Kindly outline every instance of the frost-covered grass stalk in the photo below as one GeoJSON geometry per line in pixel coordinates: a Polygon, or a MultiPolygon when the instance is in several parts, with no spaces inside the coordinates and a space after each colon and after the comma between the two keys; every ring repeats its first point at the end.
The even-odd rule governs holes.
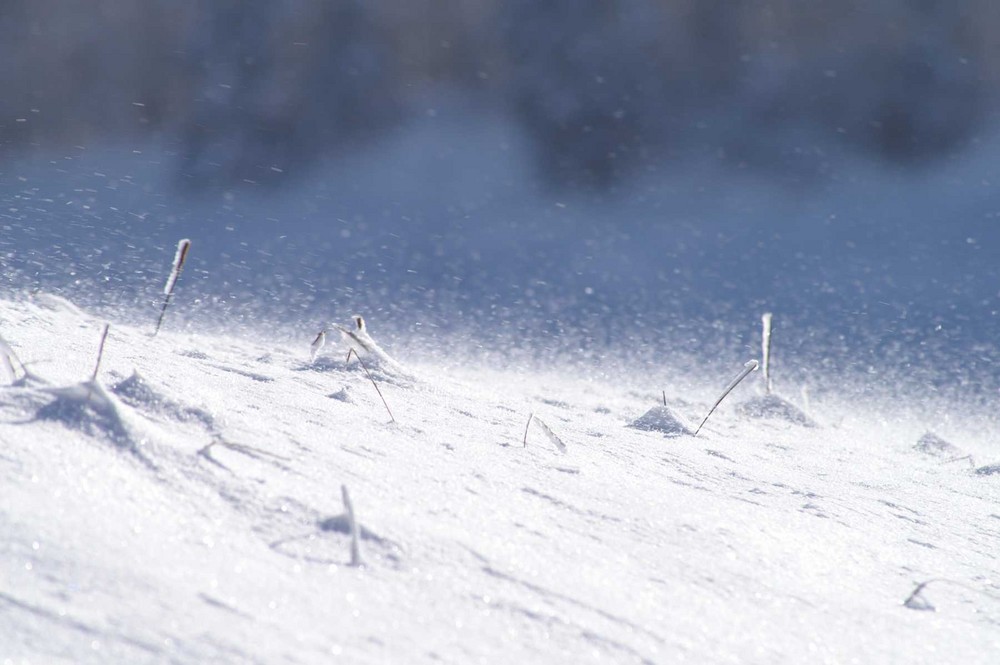
{"type": "Polygon", "coordinates": [[[338,329],[347,343],[357,354],[359,350],[363,350],[372,361],[385,371],[398,376],[412,378],[412,374],[381,348],[368,332],[364,318],[359,315],[353,315],[355,327],[351,329],[335,324],[334,327],[338,329]]]}
{"type": "Polygon", "coordinates": [[[324,329],[319,332],[310,347],[310,363],[314,362],[321,349],[325,346],[326,340],[326,330],[324,329]]]}
{"type": "Polygon", "coordinates": [[[766,393],[771,395],[772,389],[772,382],[770,370],[770,355],[771,347],[772,313],[768,312],[762,315],[762,370],[766,393]]]}
{"type": "Polygon", "coordinates": [[[181,239],[178,244],[173,263],[172,268],[164,287],[164,298],[161,310],[153,335],[155,337],[161,326],[175,287],[181,272],[192,242],[188,239],[181,239]]]}
{"type": "Polygon", "coordinates": [[[546,423],[532,413],[529,417],[528,422],[526,426],[523,444],[526,448],[528,432],[533,421],[539,428],[556,448],[563,453],[567,452],[567,448],[563,441],[558,437],[546,423]]]}
{"type": "Polygon", "coordinates": [[[102,360],[104,351],[105,344],[109,330],[109,324],[105,323],[102,330],[98,348],[98,351],[94,369],[90,381],[96,381],[102,360]]]}
{"type": "Polygon", "coordinates": [[[16,381],[17,377],[11,358],[12,357],[0,350],[0,366],[3,367],[8,383],[13,383],[16,381]]]}
{"type": "Polygon", "coordinates": [[[6,342],[1,336],[0,338],[0,367],[3,367],[4,371],[7,375],[10,383],[14,383],[18,379],[16,370],[19,366],[21,370],[26,376],[27,371],[12,348],[6,342]]]}
{"type": "Polygon", "coordinates": [[[748,375],[759,367],[759,362],[753,358],[745,364],[743,369],[740,373],[727,387],[715,402],[709,411],[699,425],[693,434],[696,436],[712,414],[729,393],[748,375]]]}
{"type": "Polygon", "coordinates": [[[350,566],[358,566],[362,565],[359,541],[359,530],[352,503],[346,485],[342,485],[342,498],[347,519],[348,527],[351,539],[350,548],[350,566]]]}

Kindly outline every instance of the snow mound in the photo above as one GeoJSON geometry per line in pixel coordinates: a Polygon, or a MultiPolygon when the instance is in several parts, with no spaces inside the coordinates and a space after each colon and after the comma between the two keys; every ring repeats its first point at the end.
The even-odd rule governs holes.
{"type": "Polygon", "coordinates": [[[129,377],[115,384],[111,389],[119,398],[133,406],[145,405],[159,407],[166,402],[164,396],[158,391],[143,377],[136,370],[129,377]]]}
{"type": "Polygon", "coordinates": [[[660,432],[669,437],[677,437],[687,435],[693,435],[693,430],[675,412],[665,405],[656,405],[640,417],[629,424],[629,427],[640,430],[660,432]]]}
{"type": "Polygon", "coordinates": [[[349,391],[347,385],[339,390],[332,393],[328,394],[328,398],[333,399],[349,404],[353,404],[355,400],[354,400],[349,391]]]}
{"type": "Polygon", "coordinates": [[[932,432],[928,431],[922,435],[914,446],[914,450],[929,455],[937,457],[957,457],[962,455],[964,451],[932,432]]]}
{"type": "MultiPolygon", "coordinates": [[[[315,564],[330,565],[346,565],[350,559],[350,518],[345,512],[341,514],[316,520],[311,530],[278,539],[268,543],[271,550],[286,557],[315,564]]],[[[358,524],[358,537],[365,546],[363,553],[366,559],[396,567],[401,563],[402,548],[399,544],[376,533],[362,524],[358,524]]]]}
{"type": "Polygon", "coordinates": [[[817,423],[794,404],[774,393],[770,393],[748,399],[737,406],[737,411],[747,417],[772,420],[778,420],[807,427],[816,427],[817,423]]]}
{"type": "Polygon", "coordinates": [[[1000,462],[985,465],[977,468],[975,471],[976,475],[987,476],[1000,475],[1000,462]]]}
{"type": "Polygon", "coordinates": [[[129,377],[115,384],[111,390],[122,402],[135,409],[180,422],[196,422],[213,431],[217,429],[212,415],[203,409],[185,405],[167,396],[160,390],[156,388],[136,370],[129,377]]]}
{"type": "Polygon", "coordinates": [[[56,422],[68,428],[81,432],[89,437],[109,442],[118,448],[132,453],[147,464],[151,464],[141,450],[147,440],[123,417],[121,404],[96,380],[90,380],[69,386],[43,389],[44,393],[51,395],[55,398],[37,410],[34,420],[56,422]]]}

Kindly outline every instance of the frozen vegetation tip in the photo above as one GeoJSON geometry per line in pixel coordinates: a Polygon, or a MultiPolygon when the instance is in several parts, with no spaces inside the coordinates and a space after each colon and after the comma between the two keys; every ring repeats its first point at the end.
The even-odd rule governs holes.
{"type": "Polygon", "coordinates": [[[192,242],[186,238],[179,241],[173,262],[171,271],[168,277],[163,290],[164,297],[160,313],[154,330],[152,335],[156,336],[160,329],[171,300],[176,284],[185,263],[192,242]]]}

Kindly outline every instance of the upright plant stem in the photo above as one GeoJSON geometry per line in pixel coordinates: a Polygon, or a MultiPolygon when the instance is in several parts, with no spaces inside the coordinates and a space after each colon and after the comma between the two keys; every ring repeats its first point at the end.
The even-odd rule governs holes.
{"type": "Polygon", "coordinates": [[[102,330],[98,350],[95,366],[91,377],[91,381],[95,381],[97,378],[103,356],[104,348],[109,329],[109,324],[105,323],[102,330]]]}
{"type": "Polygon", "coordinates": [[[164,301],[153,334],[154,338],[157,335],[162,323],[171,300],[174,288],[179,277],[191,245],[190,239],[181,239],[178,244],[171,271],[164,287],[164,301]]]}
{"type": "Polygon", "coordinates": [[[765,385],[765,390],[767,394],[771,394],[772,390],[772,382],[770,368],[771,345],[772,313],[768,312],[762,315],[762,368],[765,385]]]}

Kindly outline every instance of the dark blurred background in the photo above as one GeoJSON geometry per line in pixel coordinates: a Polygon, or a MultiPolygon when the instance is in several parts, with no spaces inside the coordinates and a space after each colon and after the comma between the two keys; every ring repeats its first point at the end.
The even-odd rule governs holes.
{"type": "Polygon", "coordinates": [[[168,135],[182,152],[175,166],[180,185],[195,188],[281,182],[302,175],[320,155],[357,150],[415,112],[415,99],[430,88],[448,88],[509,114],[530,139],[538,176],[552,187],[610,188],[640,170],[662,169],[690,155],[709,154],[734,168],[767,170],[769,177],[797,179],[824,175],[828,150],[854,150],[891,164],[919,167],[962,150],[996,114],[1000,7],[986,0],[949,3],[926,0],[723,0],[510,0],[304,0],[288,1],[82,0],[69,6],[55,0],[4,0],[0,12],[0,133],[4,155],[29,148],[74,146],[112,138],[168,135]]]}
{"type": "Polygon", "coordinates": [[[1000,79],[1000,4],[986,0],[935,2],[928,0],[508,0],[79,0],[1,0],[0,9],[0,251],[5,289],[48,288],[100,304],[149,306],[178,236],[195,240],[188,310],[258,321],[341,318],[360,308],[402,335],[418,326],[579,354],[610,347],[722,351],[726,361],[752,351],[759,311],[773,308],[789,330],[788,353],[801,358],[821,353],[865,375],[888,363],[939,384],[997,375],[998,316],[998,83],[1000,79]]]}

